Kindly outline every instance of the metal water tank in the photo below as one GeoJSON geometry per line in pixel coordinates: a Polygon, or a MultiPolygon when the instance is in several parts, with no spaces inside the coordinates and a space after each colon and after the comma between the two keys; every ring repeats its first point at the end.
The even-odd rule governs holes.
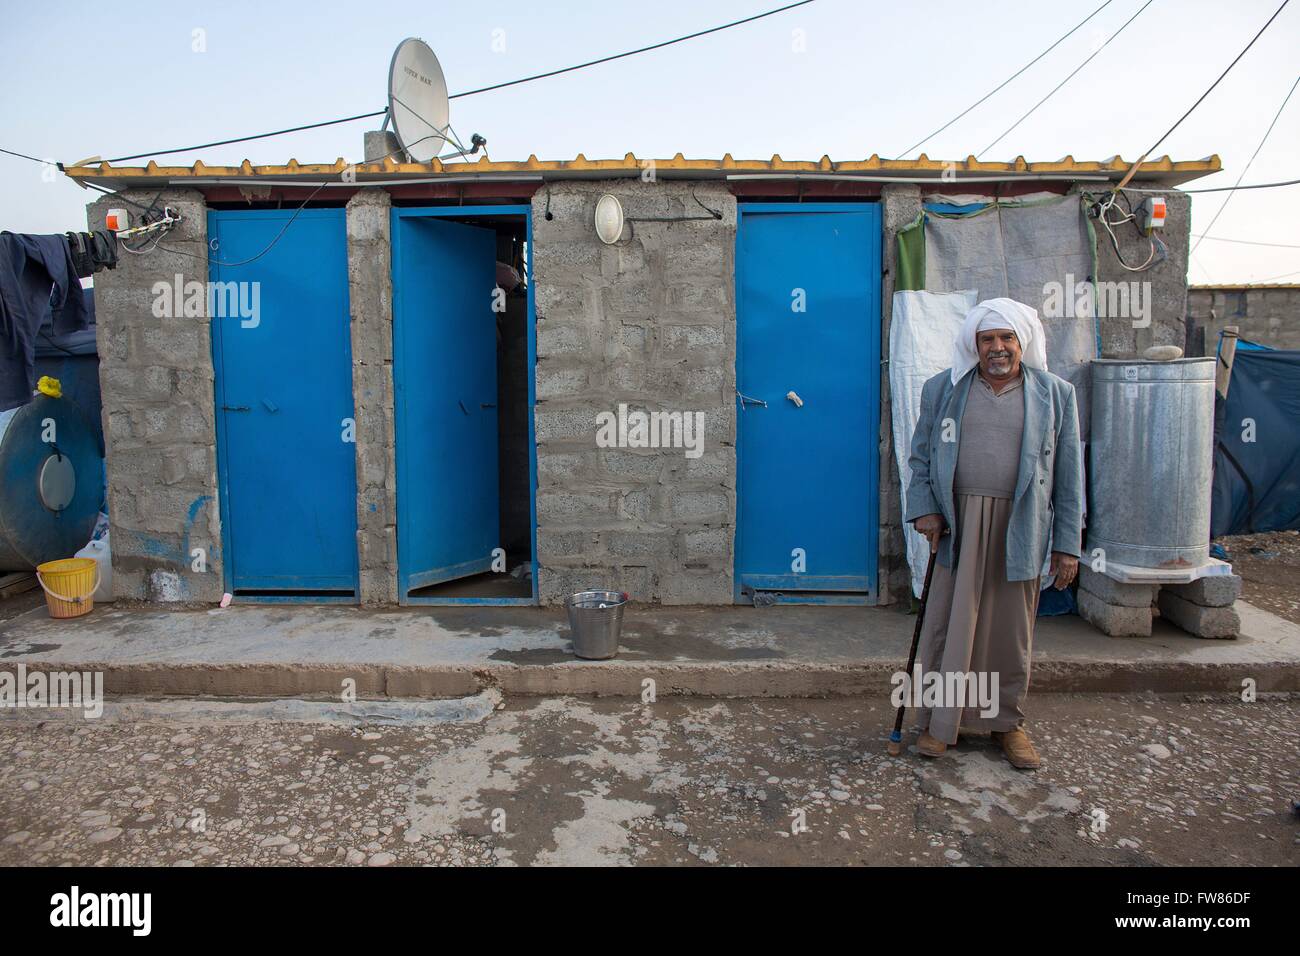
{"type": "Polygon", "coordinates": [[[103,465],[97,438],[76,404],[40,394],[28,404],[0,413],[0,571],[26,571],[45,561],[70,557],[90,540],[103,498],[103,465]]]}
{"type": "Polygon", "coordinates": [[[1207,563],[1209,554],[1215,382],[1215,359],[1193,358],[1170,361],[1124,360],[1095,360],[1092,365],[1092,384],[1087,557],[1097,548],[1103,549],[1106,561],[1145,568],[1195,567],[1207,563]]]}

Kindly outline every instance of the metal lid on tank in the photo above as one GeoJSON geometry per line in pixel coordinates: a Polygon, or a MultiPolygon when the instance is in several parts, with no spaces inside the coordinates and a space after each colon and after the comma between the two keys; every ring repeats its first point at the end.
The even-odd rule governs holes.
{"type": "Polygon", "coordinates": [[[1092,359],[1092,378],[1094,383],[1109,382],[1160,381],[1181,382],[1213,382],[1215,378],[1215,359],[1211,357],[1183,358],[1162,361],[1138,358],[1130,359],[1092,359]]]}

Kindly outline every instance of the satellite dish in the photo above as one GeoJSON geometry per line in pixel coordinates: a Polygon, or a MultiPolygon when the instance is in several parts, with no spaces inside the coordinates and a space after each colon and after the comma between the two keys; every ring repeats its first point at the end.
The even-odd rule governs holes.
{"type": "Polygon", "coordinates": [[[395,50],[390,64],[388,112],[398,143],[411,161],[425,163],[439,156],[445,144],[449,143],[449,101],[446,80],[437,58],[430,47],[422,40],[412,37],[402,41],[395,50]]]}

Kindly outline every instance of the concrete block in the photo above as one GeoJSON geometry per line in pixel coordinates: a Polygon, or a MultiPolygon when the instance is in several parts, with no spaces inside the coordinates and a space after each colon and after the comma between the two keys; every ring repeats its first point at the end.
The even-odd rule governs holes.
{"type": "Polygon", "coordinates": [[[707,605],[732,604],[734,599],[732,574],[730,568],[697,570],[691,569],[681,569],[663,576],[658,583],[656,601],[666,605],[707,605]]]}
{"type": "Polygon", "coordinates": [[[589,354],[590,344],[590,334],[587,330],[576,325],[557,325],[553,323],[537,321],[537,359],[540,364],[542,359],[561,358],[566,355],[585,356],[589,354]]]}
{"type": "Polygon", "coordinates": [[[536,372],[536,396],[541,399],[577,395],[588,388],[589,370],[583,367],[553,368],[548,365],[539,365],[536,372]]]}
{"type": "Polygon", "coordinates": [[[723,491],[711,490],[703,491],[697,490],[669,489],[668,501],[670,514],[675,518],[699,520],[730,516],[730,496],[723,491]]]}
{"type": "Polygon", "coordinates": [[[1183,630],[1197,637],[1210,638],[1234,638],[1239,635],[1241,626],[1240,617],[1234,608],[1225,606],[1204,606],[1185,599],[1172,591],[1162,589],[1158,599],[1158,606],[1162,616],[1183,630]]]}
{"type": "Polygon", "coordinates": [[[638,399],[644,396],[646,387],[647,368],[642,364],[620,363],[607,370],[606,381],[607,386],[621,398],[625,397],[638,399]]]}
{"type": "Polygon", "coordinates": [[[650,519],[654,500],[654,494],[647,487],[622,492],[618,499],[618,514],[620,519],[635,521],[645,521],[650,519]]]}
{"type": "Polygon", "coordinates": [[[536,407],[534,414],[536,439],[540,444],[558,439],[583,439],[595,447],[596,417],[601,411],[617,412],[615,408],[583,407],[556,408],[549,405],[536,407]]]}
{"type": "Polygon", "coordinates": [[[388,130],[370,130],[364,132],[363,143],[365,162],[378,161],[390,156],[394,157],[397,161],[401,162],[401,153],[395,132],[388,130]]]}
{"type": "Polygon", "coordinates": [[[725,344],[725,332],[720,326],[704,325],[670,325],[663,329],[664,348],[671,351],[688,350],[721,346],[725,344]]]}
{"type": "Polygon", "coordinates": [[[646,285],[634,285],[623,281],[606,290],[606,306],[609,312],[616,315],[637,314],[646,314],[652,305],[651,289],[646,285]]]}
{"type": "Polygon", "coordinates": [[[1129,584],[1116,581],[1105,575],[1091,570],[1087,565],[1080,562],[1079,579],[1080,588],[1087,590],[1101,601],[1107,604],[1127,607],[1150,608],[1154,602],[1158,586],[1146,584],[1129,584]]]}
{"type": "Polygon", "coordinates": [[[610,493],[595,491],[548,490],[537,493],[537,514],[539,522],[581,523],[612,518],[616,512],[610,493]]]}
{"type": "Polygon", "coordinates": [[[673,535],[669,532],[661,531],[657,532],[636,530],[621,530],[607,532],[602,535],[606,552],[612,556],[636,558],[656,557],[666,559],[671,557],[673,541],[673,535]]]}
{"type": "Polygon", "coordinates": [[[1081,588],[1077,593],[1079,614],[1085,620],[1106,634],[1113,636],[1150,636],[1152,625],[1152,612],[1150,607],[1134,607],[1108,604],[1092,593],[1081,588]]]}
{"type": "Polygon", "coordinates": [[[594,462],[596,457],[595,451],[563,453],[539,449],[537,457],[537,469],[540,484],[563,484],[565,480],[594,462]]]}
{"type": "Polygon", "coordinates": [[[575,558],[596,553],[599,542],[599,533],[589,530],[566,530],[544,527],[538,527],[537,532],[537,548],[539,559],[544,562],[556,558],[575,558]]]}
{"type": "Polygon", "coordinates": [[[666,291],[666,303],[670,308],[684,312],[700,312],[724,314],[730,309],[730,287],[722,285],[701,285],[693,284],[672,284],[666,291]]]}
{"type": "Polygon", "coordinates": [[[1188,584],[1174,585],[1164,585],[1161,591],[1170,593],[1192,603],[1207,607],[1231,607],[1240,595],[1242,586],[1242,579],[1237,574],[1201,578],[1188,584]]]}
{"type": "Polygon", "coordinates": [[[600,450],[599,457],[604,473],[612,478],[635,481],[639,483],[655,481],[665,469],[665,457],[673,452],[662,450],[653,450],[645,451],[615,448],[600,450]]]}
{"type": "Polygon", "coordinates": [[[734,488],[735,472],[735,454],[734,447],[725,446],[717,448],[707,448],[701,458],[683,459],[678,473],[684,477],[692,479],[705,479],[719,482],[730,488],[734,488]]]}
{"type": "Polygon", "coordinates": [[[715,558],[729,558],[735,530],[729,527],[706,528],[688,532],[683,535],[682,557],[686,560],[693,560],[715,558]]]}

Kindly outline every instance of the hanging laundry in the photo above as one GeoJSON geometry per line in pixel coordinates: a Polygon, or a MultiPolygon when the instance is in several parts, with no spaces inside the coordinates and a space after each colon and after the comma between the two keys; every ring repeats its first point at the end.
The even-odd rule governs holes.
{"type": "Polygon", "coordinates": [[[69,232],[65,234],[76,273],[79,278],[85,278],[105,268],[115,269],[117,262],[117,247],[116,236],[105,230],[97,230],[92,233],[80,232],[69,232]]]}
{"type": "Polygon", "coordinates": [[[51,309],[56,310],[53,331],[57,334],[87,328],[89,319],[71,250],[66,235],[29,235],[1,232],[0,237],[0,412],[28,402],[35,387],[35,346],[38,330],[51,309]]]}

